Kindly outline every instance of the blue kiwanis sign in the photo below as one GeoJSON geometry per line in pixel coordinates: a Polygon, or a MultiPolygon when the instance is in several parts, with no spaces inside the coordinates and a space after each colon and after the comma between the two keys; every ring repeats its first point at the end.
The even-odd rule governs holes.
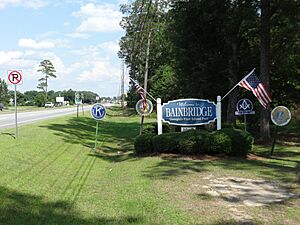
{"type": "Polygon", "coordinates": [[[91,113],[92,117],[96,120],[100,120],[103,119],[106,114],[106,110],[104,106],[98,103],[97,103],[93,105],[91,109],[91,113]]]}
{"type": "Polygon", "coordinates": [[[167,103],[163,104],[162,109],[162,117],[163,121],[170,124],[183,126],[200,125],[207,124],[216,120],[216,104],[207,100],[199,99],[180,99],[178,100],[170,101],[167,103]]]}

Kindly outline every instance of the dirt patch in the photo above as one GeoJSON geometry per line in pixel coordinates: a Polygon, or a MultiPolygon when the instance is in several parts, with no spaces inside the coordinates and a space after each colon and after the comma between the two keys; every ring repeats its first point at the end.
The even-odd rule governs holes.
{"type": "Polygon", "coordinates": [[[209,179],[209,184],[205,187],[209,189],[207,193],[212,192],[214,196],[220,196],[230,204],[234,203],[235,205],[240,204],[240,205],[255,206],[261,206],[266,204],[282,202],[290,198],[296,197],[296,194],[292,193],[290,189],[280,187],[274,183],[266,180],[256,180],[243,178],[231,177],[226,178],[209,179]]]}
{"type": "Polygon", "coordinates": [[[278,203],[283,202],[291,198],[299,197],[290,189],[283,187],[279,187],[276,183],[269,181],[260,179],[258,180],[242,178],[233,177],[221,178],[215,178],[212,176],[208,176],[204,178],[209,181],[202,187],[207,190],[206,194],[223,199],[229,210],[230,213],[237,221],[246,222],[252,219],[250,216],[238,207],[245,206],[253,206],[251,207],[261,206],[273,203],[278,203]]]}

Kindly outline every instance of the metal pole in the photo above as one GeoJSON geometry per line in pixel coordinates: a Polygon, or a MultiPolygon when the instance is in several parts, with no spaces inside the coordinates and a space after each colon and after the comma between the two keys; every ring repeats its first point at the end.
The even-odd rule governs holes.
{"type": "Polygon", "coordinates": [[[98,122],[99,124],[98,120],[96,124],[96,129],[95,142],[94,151],[96,151],[97,142],[98,138],[98,122]]]}
{"type": "Polygon", "coordinates": [[[277,126],[275,126],[274,135],[272,146],[271,152],[270,154],[272,157],[275,147],[275,145],[277,137],[277,126]]]}
{"type": "Polygon", "coordinates": [[[14,98],[15,96],[14,100],[15,110],[15,130],[16,128],[15,135],[16,139],[18,139],[18,131],[17,116],[17,85],[15,85],[15,93],[14,98]]]}
{"type": "Polygon", "coordinates": [[[222,100],[230,93],[238,86],[241,81],[245,79],[249,76],[254,72],[255,68],[249,73],[241,80],[232,88],[231,88],[229,92],[228,92],[223,96],[222,100]]]}
{"type": "Polygon", "coordinates": [[[121,107],[123,111],[124,109],[124,105],[125,107],[124,102],[124,60],[122,61],[121,70],[121,97],[120,95],[121,99],[121,107]]]}
{"type": "Polygon", "coordinates": [[[77,104],[77,117],[78,119],[79,108],[79,104],[77,104]]]}
{"type": "Polygon", "coordinates": [[[244,114],[244,130],[247,131],[246,118],[246,114],[244,114]]]}

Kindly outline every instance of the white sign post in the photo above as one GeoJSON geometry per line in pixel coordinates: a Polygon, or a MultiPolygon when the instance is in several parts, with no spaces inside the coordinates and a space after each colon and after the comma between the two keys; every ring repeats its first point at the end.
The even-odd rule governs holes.
{"type": "Polygon", "coordinates": [[[15,114],[15,130],[16,128],[15,135],[16,139],[18,139],[18,132],[17,115],[17,94],[16,96],[17,90],[17,85],[21,85],[23,82],[22,75],[22,71],[20,70],[14,70],[12,71],[8,71],[8,84],[10,85],[14,85],[15,92],[14,95],[15,114]]]}

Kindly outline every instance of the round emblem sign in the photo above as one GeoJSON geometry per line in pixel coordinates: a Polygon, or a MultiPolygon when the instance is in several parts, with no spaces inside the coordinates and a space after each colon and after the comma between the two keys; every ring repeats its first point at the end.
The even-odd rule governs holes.
{"type": "Polygon", "coordinates": [[[136,106],[136,110],[140,115],[145,116],[150,115],[153,110],[153,105],[151,101],[147,99],[145,100],[141,99],[137,102],[136,106]]]}
{"type": "Polygon", "coordinates": [[[96,120],[100,120],[103,119],[106,113],[106,110],[104,106],[100,104],[96,103],[98,104],[94,104],[91,109],[91,113],[92,117],[96,120]]]}
{"type": "Polygon", "coordinates": [[[291,119],[291,114],[289,110],[289,109],[283,106],[278,106],[274,108],[271,113],[271,119],[274,124],[278,126],[283,126],[289,123],[291,119]]]}

